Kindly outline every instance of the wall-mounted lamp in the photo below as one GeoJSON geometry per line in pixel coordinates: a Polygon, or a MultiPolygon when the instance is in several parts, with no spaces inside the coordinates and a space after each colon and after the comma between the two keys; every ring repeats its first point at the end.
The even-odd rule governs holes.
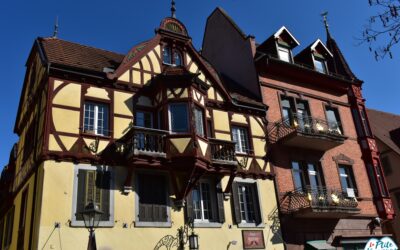
{"type": "Polygon", "coordinates": [[[187,242],[189,242],[189,249],[192,250],[198,250],[199,248],[199,244],[198,237],[199,237],[194,231],[194,226],[193,219],[189,218],[187,224],[186,224],[182,227],[179,230],[180,243],[182,250],[187,242]],[[191,233],[189,236],[189,227],[191,229],[191,233]]]}

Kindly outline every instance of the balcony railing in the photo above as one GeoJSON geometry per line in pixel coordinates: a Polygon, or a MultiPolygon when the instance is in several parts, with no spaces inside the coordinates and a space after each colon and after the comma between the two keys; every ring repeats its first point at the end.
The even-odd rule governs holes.
{"type": "Polygon", "coordinates": [[[287,145],[311,147],[318,145],[317,149],[326,150],[336,146],[343,142],[347,137],[343,135],[343,131],[339,122],[333,122],[309,116],[303,116],[295,114],[285,118],[277,122],[273,123],[272,127],[269,129],[268,136],[271,143],[275,143],[283,139],[291,139],[287,145]],[[300,136],[308,138],[301,140],[295,138],[300,136]],[[328,139],[334,143],[329,143],[322,141],[328,139]],[[312,138],[320,140],[318,142],[312,138]]]}
{"type": "Polygon", "coordinates": [[[229,164],[233,164],[236,165],[237,163],[235,152],[235,142],[222,140],[213,138],[209,138],[209,142],[211,153],[211,160],[214,162],[229,164]]]}
{"type": "Polygon", "coordinates": [[[127,140],[125,146],[125,151],[127,156],[138,155],[149,155],[154,156],[165,157],[165,136],[170,133],[167,131],[149,128],[134,126],[127,136],[126,135],[127,140]]]}
{"type": "Polygon", "coordinates": [[[281,200],[281,211],[286,214],[297,213],[304,215],[308,215],[318,213],[335,213],[336,215],[341,214],[351,214],[359,212],[357,199],[352,195],[357,192],[355,190],[351,193],[336,189],[324,187],[305,187],[307,188],[298,189],[286,193],[281,200]]]}

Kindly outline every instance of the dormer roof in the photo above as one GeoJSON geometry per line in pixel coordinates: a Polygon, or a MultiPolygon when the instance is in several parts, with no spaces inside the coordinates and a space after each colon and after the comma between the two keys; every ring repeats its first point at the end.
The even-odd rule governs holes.
{"type": "Polygon", "coordinates": [[[299,41],[295,38],[285,26],[283,26],[272,36],[276,39],[280,38],[283,35],[281,34],[286,34],[291,41],[291,43],[289,43],[290,47],[293,48],[299,45],[300,45],[299,41]]]}
{"type": "Polygon", "coordinates": [[[330,51],[320,39],[317,39],[315,42],[310,45],[310,48],[312,52],[319,52],[318,50],[318,46],[321,46],[324,50],[326,53],[324,54],[328,54],[331,57],[333,57],[333,55],[330,51]]]}

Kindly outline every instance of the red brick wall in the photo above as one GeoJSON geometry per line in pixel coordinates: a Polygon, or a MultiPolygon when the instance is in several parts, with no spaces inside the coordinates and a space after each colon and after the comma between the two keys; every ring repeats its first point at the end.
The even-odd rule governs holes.
{"type": "Polygon", "coordinates": [[[314,157],[321,161],[325,182],[327,187],[340,189],[341,187],[337,164],[332,158],[342,153],[354,161],[353,170],[359,195],[359,208],[362,210],[360,215],[371,216],[376,216],[376,210],[372,200],[372,193],[365,165],[361,157],[362,156],[360,147],[357,141],[357,136],[354,123],[348,101],[347,94],[322,89],[317,86],[313,86],[292,82],[286,82],[268,78],[260,77],[261,82],[265,82],[268,86],[262,86],[262,92],[264,103],[268,105],[269,109],[267,113],[267,118],[270,123],[282,119],[279,96],[283,94],[285,89],[288,95],[297,98],[301,95],[304,100],[308,100],[310,108],[311,116],[326,120],[324,106],[331,102],[333,106],[338,107],[344,133],[349,138],[341,145],[323,153],[284,147],[275,148],[272,153],[272,157],[275,164],[274,170],[276,174],[276,179],[278,192],[281,194],[294,189],[291,167],[291,159],[314,157]],[[270,87],[271,83],[274,87],[270,87]]]}

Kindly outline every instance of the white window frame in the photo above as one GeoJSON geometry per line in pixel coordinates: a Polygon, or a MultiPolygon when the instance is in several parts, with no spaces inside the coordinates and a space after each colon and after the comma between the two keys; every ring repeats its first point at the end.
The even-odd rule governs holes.
{"type": "Polygon", "coordinates": [[[134,215],[135,221],[134,223],[135,227],[152,227],[165,228],[169,228],[172,226],[171,215],[171,205],[170,196],[171,192],[170,188],[169,177],[167,173],[163,172],[158,172],[143,170],[142,170],[135,173],[135,179],[134,177],[135,183],[134,182],[135,198],[135,208],[134,215]],[[138,183],[139,183],[138,179],[141,174],[150,175],[160,175],[164,177],[166,182],[166,188],[167,210],[167,221],[165,222],[156,222],[140,221],[139,216],[139,188],[140,188],[138,183]]]}
{"type": "MultiPolygon", "coordinates": [[[[260,199],[258,201],[259,209],[261,220],[260,224],[252,223],[247,222],[242,220],[242,222],[238,224],[238,228],[265,228],[265,224],[263,215],[262,198],[260,191],[260,188],[259,183],[257,180],[246,178],[248,179],[246,179],[239,177],[235,177],[234,182],[236,182],[239,186],[242,182],[242,184],[252,184],[256,183],[258,199],[260,199]]],[[[240,198],[238,197],[237,197],[238,199],[240,198]]]]}
{"type": "Polygon", "coordinates": [[[232,137],[233,139],[233,134],[235,129],[237,131],[238,141],[236,142],[238,146],[239,150],[236,150],[236,146],[235,149],[236,153],[248,154],[250,150],[249,132],[247,128],[243,127],[236,126],[232,126],[232,137]],[[242,140],[244,136],[244,133],[240,132],[240,133],[238,132],[242,130],[245,130],[247,136],[244,138],[247,143],[248,149],[244,148],[245,145],[242,145],[242,140]],[[246,150],[243,150],[244,149],[246,150]]]}
{"type": "MultiPolygon", "coordinates": [[[[216,192],[215,188],[210,180],[200,180],[198,183],[200,194],[200,205],[201,219],[194,219],[194,223],[214,223],[208,219],[204,219],[204,206],[203,201],[202,188],[201,184],[207,184],[209,188],[209,196],[211,209],[211,213],[216,213],[216,215],[217,215],[216,192]]],[[[195,211],[192,212],[195,214],[195,211]]]]}
{"type": "Polygon", "coordinates": [[[96,166],[84,164],[75,165],[74,172],[74,181],[72,201],[72,208],[71,221],[70,225],[73,227],[85,227],[84,222],[76,220],[78,189],[78,176],[79,170],[92,170],[97,171],[100,167],[101,171],[109,171],[111,177],[109,194],[110,192],[110,201],[109,203],[110,207],[109,209],[110,217],[108,221],[99,221],[99,227],[114,227],[114,174],[111,167],[107,166],[96,166]]]}
{"type": "Polygon", "coordinates": [[[322,58],[319,58],[315,56],[313,56],[315,70],[320,73],[323,74],[327,74],[328,72],[327,66],[326,64],[326,60],[322,58]],[[321,64],[323,67],[323,71],[318,70],[317,66],[317,62],[321,63],[321,64]]]}
{"type": "Polygon", "coordinates": [[[281,61],[284,61],[290,63],[292,62],[291,50],[288,48],[284,46],[280,45],[278,45],[277,47],[278,52],[278,56],[281,61]],[[282,52],[287,53],[288,57],[288,60],[286,60],[281,57],[281,53],[279,52],[282,52]]]}
{"type": "MultiPolygon", "coordinates": [[[[107,107],[107,115],[108,115],[107,119],[108,123],[110,119],[109,115],[110,113],[109,106],[105,103],[100,103],[92,101],[85,101],[84,106],[83,123],[83,130],[85,131],[86,124],[85,123],[86,107],[86,103],[90,103],[94,105],[94,119],[93,130],[95,135],[108,136],[109,136],[109,124],[107,124],[107,128],[103,128],[103,132],[105,132],[105,134],[103,133],[99,133],[98,123],[99,113],[99,105],[105,105],[103,106],[107,107]]],[[[103,122],[104,120],[105,114],[103,114],[103,122]]]]}
{"type": "Polygon", "coordinates": [[[188,104],[184,102],[179,102],[175,103],[170,103],[168,106],[168,117],[169,131],[172,133],[188,133],[190,132],[190,128],[189,115],[188,113],[189,109],[188,104]],[[173,105],[185,105],[186,107],[186,114],[187,126],[186,131],[172,131],[171,107],[173,105]]]}

